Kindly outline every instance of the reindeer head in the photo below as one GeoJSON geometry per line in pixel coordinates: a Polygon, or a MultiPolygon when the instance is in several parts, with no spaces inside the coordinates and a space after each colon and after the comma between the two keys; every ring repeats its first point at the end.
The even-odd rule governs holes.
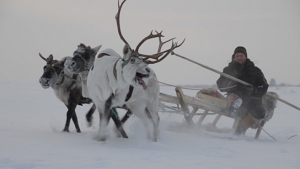
{"type": "Polygon", "coordinates": [[[39,55],[42,59],[46,61],[46,65],[43,68],[43,74],[40,78],[39,81],[41,85],[44,89],[48,88],[58,83],[62,76],[62,74],[64,67],[64,61],[61,61],[53,60],[53,55],[50,55],[47,59],[45,58],[40,54],[39,55]]]}
{"type": "Polygon", "coordinates": [[[148,66],[148,64],[141,58],[137,56],[132,55],[131,50],[128,50],[127,45],[124,46],[123,53],[124,57],[122,67],[122,74],[125,80],[129,83],[137,87],[142,86],[145,90],[147,87],[145,80],[146,81],[149,79],[151,70],[148,66]]]}
{"type": "Polygon", "coordinates": [[[85,46],[85,45],[81,43],[75,51],[74,51],[72,59],[67,59],[65,63],[65,67],[68,68],[66,69],[72,73],[79,73],[90,69],[94,63],[95,57],[97,53],[101,47],[101,45],[98,46],[94,48],[92,48],[89,46],[85,46]]]}

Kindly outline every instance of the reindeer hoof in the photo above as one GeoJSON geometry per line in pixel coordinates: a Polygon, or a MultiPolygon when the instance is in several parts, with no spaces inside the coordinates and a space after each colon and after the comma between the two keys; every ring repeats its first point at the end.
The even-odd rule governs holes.
{"type": "Polygon", "coordinates": [[[88,123],[87,124],[89,128],[90,126],[91,128],[92,124],[93,117],[89,116],[86,116],[86,119],[88,123]]]}
{"type": "Polygon", "coordinates": [[[95,139],[101,142],[105,142],[106,141],[106,137],[99,137],[95,138],[95,139]]]}
{"type": "Polygon", "coordinates": [[[106,141],[106,137],[104,136],[100,136],[98,135],[94,137],[95,138],[93,139],[101,142],[105,142],[106,141]]]}
{"type": "Polygon", "coordinates": [[[81,130],[79,129],[75,130],[78,132],[76,133],[81,133],[81,130]]]}
{"type": "Polygon", "coordinates": [[[64,128],[63,131],[64,132],[70,132],[68,128],[64,128]]]}

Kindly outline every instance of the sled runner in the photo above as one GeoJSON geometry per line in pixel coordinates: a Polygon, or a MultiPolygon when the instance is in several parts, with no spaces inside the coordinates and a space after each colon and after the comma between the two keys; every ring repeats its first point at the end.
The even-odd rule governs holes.
{"type": "MultiPolygon", "coordinates": [[[[195,97],[192,97],[184,94],[181,87],[175,87],[176,96],[173,96],[162,93],[160,93],[160,112],[171,112],[175,113],[182,114],[189,125],[196,128],[201,125],[207,115],[216,115],[212,124],[215,127],[222,115],[234,119],[234,122],[232,128],[232,133],[235,133],[238,125],[241,119],[239,116],[233,116],[229,109],[232,102],[231,100],[225,97],[216,89],[209,88],[207,89],[203,89],[198,92],[195,97]],[[197,113],[199,109],[205,110],[203,113],[197,113]],[[171,104],[175,104],[177,106],[168,106],[171,104]],[[193,108],[191,112],[189,108],[193,108]],[[197,121],[197,115],[199,118],[197,121]]],[[[264,94],[263,99],[263,104],[266,110],[265,118],[261,120],[257,120],[255,124],[250,128],[257,129],[255,139],[258,139],[263,126],[265,122],[272,118],[277,102],[276,100],[264,94]]],[[[274,95],[278,95],[273,92],[268,92],[274,95]]]]}

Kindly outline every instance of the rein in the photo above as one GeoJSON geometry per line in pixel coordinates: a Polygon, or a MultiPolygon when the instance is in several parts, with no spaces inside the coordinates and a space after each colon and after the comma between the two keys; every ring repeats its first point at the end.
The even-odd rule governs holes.
{"type": "Polygon", "coordinates": [[[77,74],[73,74],[72,79],[73,79],[71,83],[67,89],[68,92],[72,86],[78,81],[76,80],[78,75],[77,74]]]}
{"type": "Polygon", "coordinates": [[[78,56],[80,58],[84,61],[85,69],[89,71],[90,70],[86,67],[88,67],[88,63],[85,58],[84,58],[79,54],[75,53],[75,56],[74,57],[78,56]]]}
{"type": "Polygon", "coordinates": [[[174,85],[166,83],[152,79],[150,79],[158,83],[164,84],[168,86],[177,87],[179,87],[183,89],[192,90],[200,90],[204,88],[189,88],[176,85],[174,85]]]}
{"type": "MultiPolygon", "coordinates": [[[[69,91],[72,86],[76,83],[79,82],[83,82],[81,80],[77,80],[78,75],[77,74],[73,74],[73,75],[71,78],[69,75],[65,74],[63,70],[62,70],[60,74],[62,74],[62,79],[60,83],[61,84],[55,84],[58,85],[64,84],[63,83],[65,79],[65,77],[71,79],[72,79],[72,81],[70,85],[68,86],[67,91],[69,91]]],[[[58,77],[59,77],[56,71],[55,72],[58,77]]],[[[54,68],[51,69],[56,70],[54,68]]]]}

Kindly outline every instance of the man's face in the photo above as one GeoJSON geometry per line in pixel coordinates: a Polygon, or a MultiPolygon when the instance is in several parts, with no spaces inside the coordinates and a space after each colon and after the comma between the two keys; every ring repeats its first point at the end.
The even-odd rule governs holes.
{"type": "Polygon", "coordinates": [[[234,56],[235,61],[241,64],[244,64],[246,60],[246,56],[242,53],[236,53],[234,56]]]}

